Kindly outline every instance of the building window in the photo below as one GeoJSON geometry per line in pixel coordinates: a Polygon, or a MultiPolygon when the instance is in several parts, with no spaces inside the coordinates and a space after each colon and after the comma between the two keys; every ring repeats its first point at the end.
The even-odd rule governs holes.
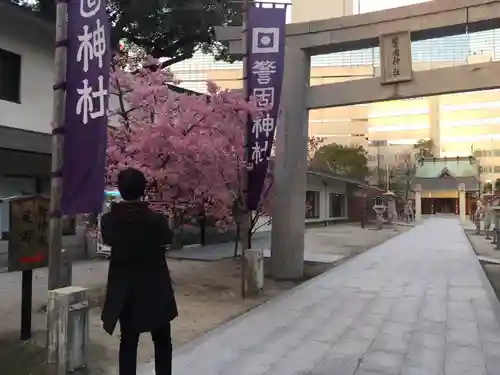
{"type": "Polygon", "coordinates": [[[494,166],[494,173],[500,173],[500,166],[494,166]]]}
{"type": "Polygon", "coordinates": [[[346,217],[345,210],[345,195],[343,194],[339,194],[331,193],[329,196],[329,217],[332,218],[346,217]]]}
{"type": "Polygon", "coordinates": [[[0,100],[3,100],[13,102],[20,103],[21,66],[21,56],[12,52],[6,50],[0,49],[0,100]]]}
{"type": "Polygon", "coordinates": [[[319,205],[320,197],[320,193],[317,191],[306,191],[306,219],[315,219],[319,218],[319,214],[320,204],[319,205]]]}

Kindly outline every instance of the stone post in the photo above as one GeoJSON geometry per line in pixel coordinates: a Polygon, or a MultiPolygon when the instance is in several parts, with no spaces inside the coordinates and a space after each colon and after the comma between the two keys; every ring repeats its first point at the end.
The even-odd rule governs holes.
{"type": "Polygon", "coordinates": [[[459,193],[459,209],[460,219],[462,223],[465,223],[467,218],[466,209],[466,188],[464,183],[460,183],[458,187],[459,193]]]}
{"type": "Polygon", "coordinates": [[[492,214],[490,196],[485,195],[484,200],[485,198],[484,218],[484,223],[485,239],[488,240],[490,239],[490,230],[492,218],[492,214]]]}
{"type": "Polygon", "coordinates": [[[273,214],[271,250],[271,260],[272,276],[277,279],[301,279],[303,275],[304,247],[305,217],[305,197],[307,173],[308,113],[306,99],[307,89],[309,85],[310,63],[310,57],[302,50],[287,41],[285,60],[285,66],[280,113],[277,127],[274,178],[275,193],[273,203],[273,214]]]}
{"type": "Polygon", "coordinates": [[[48,294],[47,316],[48,336],[48,363],[54,368],[53,375],[64,375],[85,368],[87,364],[87,357],[86,359],[89,331],[88,289],[79,287],[66,287],[61,289],[50,290],[48,294]]]}
{"type": "Polygon", "coordinates": [[[496,244],[496,249],[500,249],[500,240],[499,236],[500,222],[500,208],[499,203],[500,203],[498,199],[493,199],[491,210],[492,221],[494,226],[492,238],[492,244],[496,244]]]}
{"type": "Polygon", "coordinates": [[[421,221],[422,219],[422,188],[420,184],[415,185],[415,220],[417,221],[421,221]]]}
{"type": "Polygon", "coordinates": [[[248,297],[256,297],[262,292],[264,285],[264,257],[263,250],[259,249],[247,249],[245,252],[245,288],[248,297]]]}

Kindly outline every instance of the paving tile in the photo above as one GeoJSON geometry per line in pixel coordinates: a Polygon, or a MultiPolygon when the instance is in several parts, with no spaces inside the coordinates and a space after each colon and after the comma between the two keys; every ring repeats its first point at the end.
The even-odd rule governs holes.
{"type": "Polygon", "coordinates": [[[354,374],[357,375],[390,375],[390,374],[383,372],[375,371],[377,372],[362,370],[364,369],[360,369],[354,374]]]}
{"type": "Polygon", "coordinates": [[[357,321],[359,325],[367,325],[381,327],[384,322],[385,318],[383,315],[377,314],[366,313],[359,317],[357,321]]]}
{"type": "Polygon", "coordinates": [[[415,322],[415,323],[413,327],[415,331],[422,332],[420,333],[439,334],[443,334],[444,336],[446,329],[446,322],[437,322],[432,320],[420,319],[415,322]]]}
{"type": "Polygon", "coordinates": [[[411,346],[405,356],[404,361],[404,367],[423,367],[428,369],[432,369],[441,370],[444,364],[445,360],[445,348],[429,348],[422,346],[411,346]]]}
{"type": "Polygon", "coordinates": [[[483,353],[480,348],[463,346],[447,346],[446,351],[445,372],[452,374],[467,371],[474,374],[478,371],[486,372],[486,361],[483,353]]]}
{"type": "Polygon", "coordinates": [[[496,353],[498,354],[492,356],[490,355],[485,355],[485,359],[487,372],[488,375],[500,375],[500,353],[496,353]]]}
{"type": "Polygon", "coordinates": [[[445,335],[426,333],[428,332],[413,331],[409,343],[409,348],[414,349],[421,348],[433,350],[439,350],[443,351],[445,347],[445,335]]]}
{"type": "Polygon", "coordinates": [[[311,375],[353,375],[358,367],[359,365],[359,360],[355,359],[351,360],[344,360],[337,358],[332,358],[327,354],[321,361],[313,370],[310,374],[311,375]]]}
{"type": "Polygon", "coordinates": [[[427,367],[423,366],[406,366],[404,364],[400,375],[445,375],[442,369],[432,368],[427,367]]]}
{"type": "Polygon", "coordinates": [[[372,342],[372,340],[360,338],[349,338],[343,339],[334,345],[330,354],[334,358],[349,359],[356,358],[360,358],[369,348],[372,342]]]}
{"type": "Polygon", "coordinates": [[[278,359],[271,367],[268,372],[274,375],[305,375],[311,373],[318,363],[330,349],[330,345],[323,343],[311,342],[300,343],[300,346],[291,351],[286,355],[278,359]]]}
{"type": "Polygon", "coordinates": [[[481,342],[478,330],[466,330],[462,328],[457,327],[456,329],[451,329],[447,330],[446,335],[446,343],[451,345],[462,346],[472,346],[479,347],[481,346],[481,342]]]}
{"type": "Polygon", "coordinates": [[[400,335],[382,334],[378,335],[372,345],[371,350],[383,351],[388,352],[392,352],[404,354],[407,352],[409,346],[410,338],[410,333],[406,333],[398,334],[400,335]]]}
{"type": "Polygon", "coordinates": [[[377,372],[390,375],[398,375],[401,371],[404,355],[399,353],[380,351],[370,351],[364,355],[361,361],[359,369],[362,370],[369,371],[377,373],[377,372]]]}
{"type": "Polygon", "coordinates": [[[380,334],[384,334],[397,336],[401,336],[407,334],[408,334],[412,331],[413,327],[412,323],[396,322],[386,321],[382,326],[380,332],[380,334]]]}
{"type": "Polygon", "coordinates": [[[380,326],[372,325],[356,325],[352,327],[352,329],[344,336],[348,339],[350,338],[354,339],[359,338],[368,340],[373,341],[378,334],[380,330],[380,326]]]}

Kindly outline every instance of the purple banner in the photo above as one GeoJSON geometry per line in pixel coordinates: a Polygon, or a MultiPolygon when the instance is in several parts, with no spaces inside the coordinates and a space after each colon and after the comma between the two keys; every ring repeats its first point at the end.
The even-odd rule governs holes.
{"type": "Polygon", "coordinates": [[[249,156],[253,167],[248,174],[248,210],[254,210],[258,208],[268,168],[268,161],[272,149],[276,124],[279,110],[284,68],[285,42],[286,8],[271,8],[253,7],[249,10],[247,39],[248,51],[247,65],[248,85],[248,95],[253,97],[259,107],[270,108],[269,112],[264,117],[249,122],[249,156]]]}
{"type": "Polygon", "coordinates": [[[62,176],[63,181],[62,194],[62,210],[64,214],[72,215],[80,213],[101,212],[104,196],[104,179],[107,138],[107,117],[109,78],[111,51],[110,50],[110,30],[104,0],[68,0],[67,36],[68,41],[67,50],[66,107],[65,114],[62,176]]]}

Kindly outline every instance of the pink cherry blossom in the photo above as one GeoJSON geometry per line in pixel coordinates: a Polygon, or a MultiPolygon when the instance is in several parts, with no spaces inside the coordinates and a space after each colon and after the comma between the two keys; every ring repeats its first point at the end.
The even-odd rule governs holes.
{"type": "MultiPolygon", "coordinates": [[[[149,182],[149,198],[159,210],[169,213],[180,213],[186,217],[196,217],[201,213],[215,219],[222,228],[233,221],[233,207],[242,195],[242,176],[249,169],[244,160],[244,137],[247,117],[262,116],[262,111],[252,101],[248,102],[237,92],[221,89],[213,82],[207,82],[208,92],[206,96],[179,94],[170,89],[168,85],[175,82],[173,75],[168,71],[143,68],[133,74],[115,66],[111,79],[111,93],[121,99],[118,111],[110,114],[110,127],[108,141],[106,178],[109,185],[115,185],[118,172],[127,167],[135,167],[144,172],[149,182]]],[[[272,192],[272,173],[270,173],[263,190],[262,211],[269,214],[272,192]]],[[[147,64],[155,64],[154,60],[148,59],[147,64]]]]}

